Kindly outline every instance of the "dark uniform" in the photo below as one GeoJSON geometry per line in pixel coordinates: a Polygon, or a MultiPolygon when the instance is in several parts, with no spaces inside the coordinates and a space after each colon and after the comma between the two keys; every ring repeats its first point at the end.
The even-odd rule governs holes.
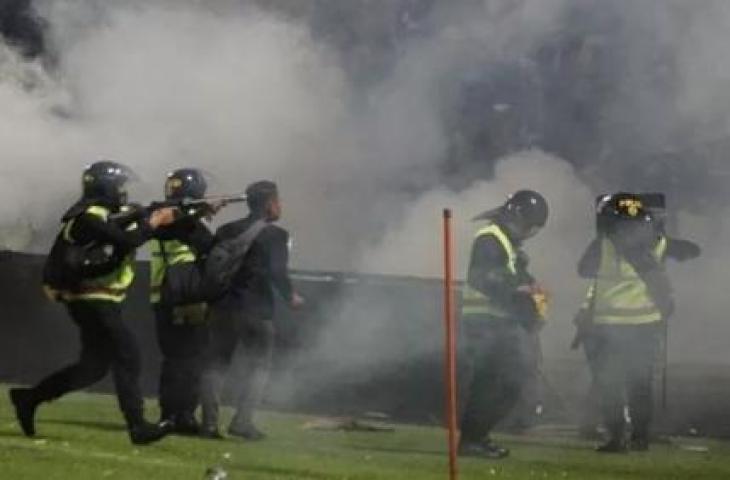
{"type": "MultiPolygon", "coordinates": [[[[59,240],[78,245],[109,245],[120,260],[112,271],[104,275],[83,279],[72,289],[53,292],[54,298],[64,303],[72,319],[80,331],[81,351],[77,361],[44,379],[32,389],[11,389],[11,397],[25,435],[35,435],[34,416],[36,408],[41,404],[58,398],[69,392],[85,388],[99,381],[111,370],[114,379],[119,406],[128,424],[131,440],[135,443],[148,443],[159,439],[167,433],[166,427],[147,423],[143,415],[143,399],[139,384],[141,365],[140,353],[135,337],[122,319],[122,305],[134,277],[134,257],[136,249],[150,238],[153,231],[145,218],[140,216],[132,223],[119,224],[110,217],[120,209],[96,202],[92,197],[81,201],[66,214],[59,240]]],[[[103,177],[107,171],[113,172],[112,177],[121,173],[121,167],[110,162],[101,162],[88,167],[84,182],[92,182],[96,173],[103,177]]]]}
{"type": "Polygon", "coordinates": [[[516,232],[524,232],[523,239],[535,233],[544,224],[547,217],[547,207],[542,197],[535,192],[523,191],[516,193],[500,210],[486,214],[489,223],[476,233],[471,253],[467,282],[462,295],[461,360],[462,399],[461,436],[460,450],[462,454],[499,458],[507,455],[508,451],[491,443],[489,435],[496,424],[507,416],[519,399],[524,382],[530,373],[529,356],[526,347],[529,343],[528,332],[537,327],[541,313],[531,290],[536,283],[527,270],[528,261],[516,232]],[[530,211],[539,203],[541,213],[528,221],[525,209],[530,211]]]}
{"type": "MultiPolygon", "coordinates": [[[[212,436],[217,435],[219,398],[224,370],[228,369],[239,344],[242,351],[241,377],[237,378],[235,384],[238,390],[235,401],[236,413],[228,432],[249,439],[260,439],[264,435],[253,426],[253,412],[261,400],[267,381],[272,358],[275,336],[274,317],[274,288],[288,302],[292,301],[294,293],[288,272],[289,246],[289,236],[286,230],[271,223],[259,233],[245,257],[242,266],[234,278],[232,287],[225,297],[211,306],[210,319],[211,337],[206,371],[203,382],[203,431],[212,436]]],[[[264,215],[253,211],[247,218],[224,225],[216,233],[216,237],[221,240],[237,237],[247,230],[264,215]]],[[[249,205],[252,198],[249,193],[249,205]]]]}
{"type": "Polygon", "coordinates": [[[525,347],[528,342],[527,330],[537,325],[537,314],[533,298],[528,294],[517,290],[521,287],[531,285],[534,281],[527,271],[527,258],[519,244],[511,240],[498,223],[492,223],[479,231],[473,245],[466,289],[464,294],[462,312],[462,340],[464,347],[462,362],[463,397],[465,404],[461,424],[461,443],[475,443],[484,441],[496,424],[508,414],[518,401],[524,382],[530,371],[525,347]]]}
{"type": "MultiPolygon", "coordinates": [[[[600,447],[599,451],[618,452],[627,450],[625,435],[626,423],[624,408],[628,404],[632,429],[632,447],[640,451],[648,448],[649,433],[653,412],[653,376],[665,322],[673,310],[672,290],[663,265],[667,258],[685,260],[699,255],[699,247],[690,242],[669,238],[655,229],[653,225],[647,223],[646,228],[652,229],[645,239],[617,230],[593,241],[579,263],[580,276],[594,279],[584,306],[584,315],[590,316],[587,329],[583,336],[583,343],[595,385],[592,390],[600,395],[604,422],[610,438],[608,443],[600,447]]],[[[643,220],[623,220],[638,222],[643,220]]]]}
{"type": "Polygon", "coordinates": [[[162,419],[173,421],[177,430],[183,433],[197,433],[197,428],[194,413],[199,403],[199,388],[204,354],[208,339],[205,304],[198,304],[174,307],[160,302],[160,291],[168,267],[197,261],[209,252],[214,242],[214,237],[205,224],[194,214],[183,217],[171,225],[157,230],[151,245],[152,252],[151,269],[151,300],[154,307],[158,342],[163,358],[159,389],[159,400],[162,419]]]}

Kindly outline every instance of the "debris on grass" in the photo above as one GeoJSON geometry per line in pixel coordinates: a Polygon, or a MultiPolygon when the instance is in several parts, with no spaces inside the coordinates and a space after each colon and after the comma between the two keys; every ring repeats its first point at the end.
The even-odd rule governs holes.
{"type": "Polygon", "coordinates": [[[228,480],[228,474],[222,467],[218,466],[210,467],[206,470],[203,480],[228,480]]]}
{"type": "Polygon", "coordinates": [[[680,448],[685,451],[691,452],[702,453],[706,453],[710,451],[709,447],[702,445],[680,445],[680,448]]]}
{"type": "Polygon", "coordinates": [[[345,417],[343,418],[321,418],[312,420],[305,423],[302,428],[306,430],[328,431],[367,432],[395,432],[395,427],[378,422],[372,422],[360,420],[352,417],[345,417]]]}

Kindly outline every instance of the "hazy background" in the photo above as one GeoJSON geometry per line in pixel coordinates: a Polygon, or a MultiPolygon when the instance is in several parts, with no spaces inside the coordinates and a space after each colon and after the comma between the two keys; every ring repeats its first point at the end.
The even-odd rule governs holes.
{"type": "MultiPolygon", "coordinates": [[[[442,207],[454,208],[459,275],[463,275],[474,226],[468,218],[500,203],[517,188],[533,188],[544,193],[552,207],[548,228],[527,245],[536,275],[554,295],[555,306],[544,336],[547,356],[568,356],[572,318],[586,287],[574,274],[576,260],[593,235],[593,197],[600,192],[633,189],[666,192],[669,198],[671,232],[700,241],[706,252],[701,260],[672,269],[679,305],[672,331],[673,360],[726,363],[730,331],[727,294],[730,260],[726,222],[730,168],[725,158],[730,130],[730,4],[723,0],[315,0],[264,1],[1,0],[0,25],[9,43],[0,47],[0,243],[12,249],[43,251],[48,247],[61,212],[78,196],[80,168],[96,159],[109,158],[132,166],[143,179],[134,190],[145,201],[161,196],[164,173],[178,166],[200,166],[215,175],[214,190],[235,193],[263,176],[279,182],[286,203],[284,224],[294,233],[293,265],[297,268],[352,271],[433,277],[440,275],[440,217],[442,207]]],[[[375,348],[376,342],[354,328],[333,329],[322,345],[335,345],[345,336],[375,348]]],[[[368,325],[391,321],[390,314],[345,307],[336,308],[342,318],[368,317],[368,325]]],[[[232,207],[223,219],[244,213],[232,207]]]]}

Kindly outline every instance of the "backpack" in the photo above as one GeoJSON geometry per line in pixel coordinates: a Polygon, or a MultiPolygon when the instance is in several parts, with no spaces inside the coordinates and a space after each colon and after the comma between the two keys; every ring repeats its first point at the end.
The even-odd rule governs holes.
{"type": "Polygon", "coordinates": [[[166,270],[165,278],[161,287],[160,304],[174,307],[202,303],[209,303],[220,299],[229,291],[232,285],[233,279],[240,269],[247,253],[260,233],[269,224],[264,220],[257,220],[246,230],[235,237],[218,241],[213,247],[205,259],[198,262],[192,262],[169,265],[166,270]]]}
{"type": "Polygon", "coordinates": [[[77,289],[83,280],[103,276],[111,273],[118,268],[122,258],[109,251],[109,246],[93,243],[85,245],[78,245],[66,239],[62,231],[57,237],[45,261],[43,269],[43,284],[52,299],[57,300],[57,293],[61,291],[73,291],[77,289]]]}

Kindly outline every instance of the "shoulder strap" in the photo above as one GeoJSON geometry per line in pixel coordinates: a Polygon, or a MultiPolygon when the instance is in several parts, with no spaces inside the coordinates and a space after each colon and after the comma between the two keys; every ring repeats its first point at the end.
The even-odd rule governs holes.
{"type": "Polygon", "coordinates": [[[476,234],[477,237],[488,235],[495,237],[504,250],[507,256],[508,268],[512,274],[517,274],[517,268],[516,264],[517,256],[514,246],[505,232],[495,223],[491,223],[480,229],[476,234]]]}
{"type": "Polygon", "coordinates": [[[265,220],[259,219],[252,224],[243,232],[233,239],[232,238],[232,242],[240,246],[244,246],[245,250],[247,251],[261,232],[269,224],[265,220]]]}

